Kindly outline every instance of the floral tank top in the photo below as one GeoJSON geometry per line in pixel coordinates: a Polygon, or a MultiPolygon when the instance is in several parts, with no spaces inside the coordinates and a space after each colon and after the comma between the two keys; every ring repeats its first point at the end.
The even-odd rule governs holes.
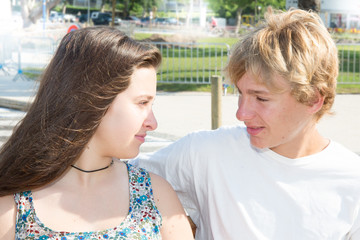
{"type": "Polygon", "coordinates": [[[40,221],[36,215],[32,200],[32,192],[28,191],[14,194],[15,201],[17,206],[16,227],[16,231],[15,240],[40,240],[47,239],[56,240],[109,239],[114,239],[118,240],[125,239],[138,240],[157,239],[161,239],[160,230],[162,219],[160,214],[155,205],[151,184],[151,180],[148,172],[143,169],[135,167],[126,162],[129,176],[130,196],[130,202],[129,213],[122,223],[115,227],[104,230],[91,232],[73,232],[55,231],[47,227],[40,221]]]}

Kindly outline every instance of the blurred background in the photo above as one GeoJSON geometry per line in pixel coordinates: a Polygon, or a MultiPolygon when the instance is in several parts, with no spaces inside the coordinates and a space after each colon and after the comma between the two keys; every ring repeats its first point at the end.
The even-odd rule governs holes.
{"type": "Polygon", "coordinates": [[[238,124],[235,117],[237,94],[233,86],[227,82],[223,75],[222,69],[226,64],[231,47],[238,41],[239,37],[260,24],[268,7],[283,10],[291,8],[300,8],[317,12],[336,43],[339,51],[339,73],[337,90],[338,94],[343,94],[335,104],[335,110],[340,114],[336,117],[326,121],[320,126],[322,131],[330,137],[343,143],[360,154],[360,129],[358,125],[360,114],[356,102],[360,101],[360,72],[360,0],[195,0],[0,0],[0,106],[7,108],[0,113],[0,144],[10,136],[14,125],[22,118],[25,108],[16,108],[23,112],[14,118],[12,108],[19,103],[9,104],[9,99],[20,101],[22,96],[27,100],[36,93],[36,81],[52,57],[61,39],[67,32],[90,26],[108,25],[117,28],[136,39],[156,45],[163,54],[163,63],[158,72],[158,95],[155,107],[158,112],[159,128],[155,131],[161,139],[153,140],[159,142],[161,147],[193,130],[211,128],[210,104],[211,76],[220,76],[222,82],[223,103],[224,107],[222,115],[223,124],[238,124]]]}
{"type": "MultiPolygon", "coordinates": [[[[129,35],[137,39],[154,43],[162,50],[165,61],[159,75],[159,89],[170,90],[191,90],[208,91],[211,75],[222,75],[221,70],[227,60],[228,51],[241,35],[245,33],[261,22],[268,7],[284,10],[291,8],[311,9],[319,14],[331,34],[338,45],[340,61],[339,92],[359,92],[360,77],[359,73],[360,61],[359,53],[360,33],[360,0],[355,0],[204,0],[0,0],[0,73],[9,73],[14,70],[22,78],[36,79],[48,62],[62,37],[68,32],[80,28],[97,25],[109,25],[120,29],[129,35]],[[163,85],[160,83],[172,83],[163,85]],[[180,87],[175,85],[181,83],[180,87]]],[[[229,94],[232,86],[226,86],[229,94]]]]}

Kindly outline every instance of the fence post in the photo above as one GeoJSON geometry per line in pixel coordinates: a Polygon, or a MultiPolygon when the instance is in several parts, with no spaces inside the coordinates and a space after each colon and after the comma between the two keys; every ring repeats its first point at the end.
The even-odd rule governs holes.
{"type": "Polygon", "coordinates": [[[215,75],[211,77],[211,115],[212,129],[216,129],[221,126],[222,122],[222,110],[221,105],[222,107],[222,80],[221,76],[217,76],[215,75]]]}
{"type": "Polygon", "coordinates": [[[17,79],[26,80],[31,80],[27,78],[24,74],[22,68],[22,62],[21,58],[22,50],[21,43],[22,45],[22,39],[19,39],[17,43],[18,43],[18,69],[17,73],[13,79],[13,81],[16,81],[17,79]]]}

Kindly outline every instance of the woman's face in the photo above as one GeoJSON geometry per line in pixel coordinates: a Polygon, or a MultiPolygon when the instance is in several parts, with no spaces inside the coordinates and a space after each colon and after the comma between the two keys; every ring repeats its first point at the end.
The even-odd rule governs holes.
{"type": "Polygon", "coordinates": [[[139,147],[145,140],[146,133],[157,128],[157,122],[152,110],[152,106],[156,93],[156,70],[151,67],[149,68],[142,68],[136,69],[131,77],[130,86],[123,92],[117,95],[107,111],[93,137],[90,142],[89,147],[91,147],[103,157],[113,157],[126,159],[135,157],[139,152],[139,147]]]}

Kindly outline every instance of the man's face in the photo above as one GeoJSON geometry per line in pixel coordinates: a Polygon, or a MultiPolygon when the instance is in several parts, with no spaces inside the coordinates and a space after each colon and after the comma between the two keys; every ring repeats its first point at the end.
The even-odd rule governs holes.
{"type": "Polygon", "coordinates": [[[277,92],[272,91],[264,85],[257,82],[254,76],[249,73],[245,73],[236,85],[239,91],[238,109],[236,115],[237,118],[245,123],[250,139],[252,145],[258,148],[269,148],[275,152],[284,156],[290,156],[293,151],[304,145],[304,138],[308,133],[313,131],[315,127],[314,113],[311,106],[307,106],[298,102],[292,95],[289,83],[279,76],[274,78],[274,83],[284,91],[277,92]]]}

